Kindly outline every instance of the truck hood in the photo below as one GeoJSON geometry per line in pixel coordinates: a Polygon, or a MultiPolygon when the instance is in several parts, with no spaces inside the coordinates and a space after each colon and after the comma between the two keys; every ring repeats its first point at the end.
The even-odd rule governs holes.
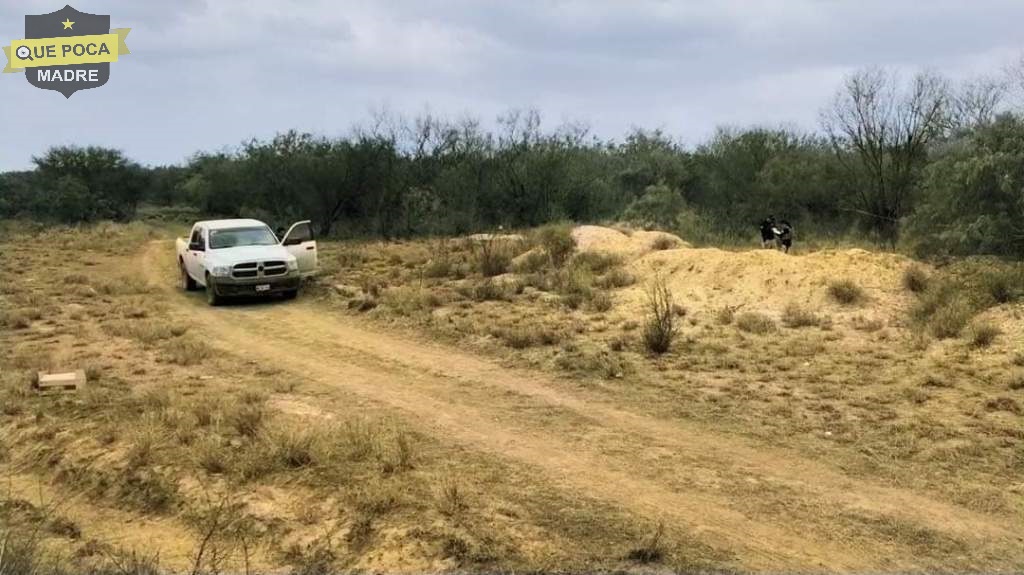
{"type": "Polygon", "coordinates": [[[245,246],[208,250],[206,256],[207,265],[232,265],[245,262],[275,260],[286,261],[295,261],[294,256],[289,253],[286,248],[280,245],[270,246],[245,246]]]}

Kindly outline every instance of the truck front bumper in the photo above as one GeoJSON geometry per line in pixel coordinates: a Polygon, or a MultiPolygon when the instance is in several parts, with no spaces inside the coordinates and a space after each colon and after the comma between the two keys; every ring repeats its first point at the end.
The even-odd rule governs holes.
{"type": "Polygon", "coordinates": [[[295,291],[299,289],[301,282],[301,276],[296,272],[283,276],[268,278],[264,277],[254,278],[210,277],[211,286],[216,295],[225,297],[246,296],[257,296],[272,295],[295,291]]]}

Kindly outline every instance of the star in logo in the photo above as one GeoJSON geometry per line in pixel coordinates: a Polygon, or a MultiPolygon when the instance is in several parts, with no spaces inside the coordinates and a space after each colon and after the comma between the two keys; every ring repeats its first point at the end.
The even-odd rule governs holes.
{"type": "Polygon", "coordinates": [[[72,27],[75,23],[68,18],[63,22],[62,23],[64,27],[64,29],[73,29],[72,27]]]}

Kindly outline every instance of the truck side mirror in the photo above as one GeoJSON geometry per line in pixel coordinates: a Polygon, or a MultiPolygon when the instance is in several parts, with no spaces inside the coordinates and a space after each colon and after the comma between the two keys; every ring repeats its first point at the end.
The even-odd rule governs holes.
{"type": "Polygon", "coordinates": [[[189,250],[194,251],[205,251],[204,246],[200,243],[196,242],[198,243],[190,243],[188,247],[189,247],[189,250]]]}

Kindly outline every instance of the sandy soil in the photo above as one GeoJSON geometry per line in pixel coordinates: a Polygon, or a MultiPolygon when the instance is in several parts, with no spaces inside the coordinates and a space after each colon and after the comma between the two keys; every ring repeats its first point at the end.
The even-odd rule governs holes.
{"type": "MultiPolygon", "coordinates": [[[[915,570],[927,565],[910,550],[887,538],[853,538],[806,530],[779,508],[776,518],[748,514],[742,501],[721,487],[746,482],[756,497],[757,486],[783,486],[799,494],[802,506],[864,514],[895,524],[912,524],[968,543],[979,569],[1024,567],[1024,545],[1019,524],[907,491],[848,476],[843,470],[784,449],[745,438],[714,432],[684,422],[663,420],[603,402],[584,388],[539,372],[511,368],[452,347],[376,329],[348,316],[325,313],[312,302],[208,308],[198,294],[185,295],[174,289],[173,245],[161,241],[151,243],[137,262],[151,283],[167,289],[167,302],[183,320],[195,325],[212,345],[303,376],[319,386],[318,392],[355,394],[386,407],[422,431],[497,456],[536,472],[565,491],[598,498],[632,513],[664,523],[669,532],[683,532],[733,554],[742,568],[755,570],[842,571],[915,570]],[[695,477],[700,481],[680,481],[680,476],[695,477]]],[[[738,301],[760,300],[781,305],[838,273],[858,274],[878,301],[900,305],[891,291],[903,264],[898,258],[851,252],[824,253],[798,259],[771,252],[720,255],[714,250],[679,249],[649,253],[637,247],[636,269],[664,270],[682,291],[695,299],[725,290],[738,301]],[[862,276],[868,262],[876,272],[862,276]]],[[[290,406],[290,410],[320,417],[316,406],[290,406]]],[[[638,245],[650,242],[634,233],[638,245]]]]}

